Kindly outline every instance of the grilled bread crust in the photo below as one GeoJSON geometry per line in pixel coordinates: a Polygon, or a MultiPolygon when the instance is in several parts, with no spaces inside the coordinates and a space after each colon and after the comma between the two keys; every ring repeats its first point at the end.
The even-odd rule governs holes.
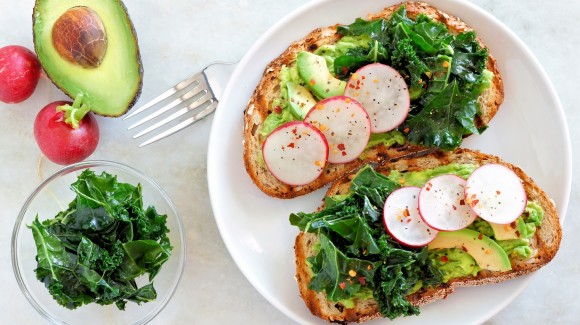
{"type": "MultiPolygon", "coordinates": [[[[285,184],[276,179],[268,170],[261,157],[261,150],[262,140],[258,132],[261,124],[273,110],[273,103],[280,93],[279,76],[282,67],[295,64],[297,54],[301,51],[313,51],[323,45],[336,43],[341,37],[337,32],[338,25],[314,29],[304,38],[293,43],[277,58],[268,64],[244,112],[244,121],[243,140],[244,152],[243,156],[246,170],[253,181],[263,192],[270,196],[280,198],[291,198],[309,193],[358,168],[368,162],[375,162],[380,163],[387,160],[421,151],[427,149],[422,146],[407,144],[401,146],[389,147],[378,145],[364,152],[364,159],[357,159],[349,163],[341,164],[328,163],[320,177],[308,184],[301,186],[293,186],[285,184]]],[[[504,98],[503,82],[495,60],[490,52],[487,63],[487,69],[495,74],[491,86],[479,98],[481,114],[476,121],[477,126],[487,125],[496,113],[504,98]]],[[[458,33],[470,30],[468,26],[458,18],[442,12],[426,3],[416,2],[406,2],[406,7],[409,17],[413,18],[420,14],[425,14],[435,20],[444,23],[452,33],[458,33]]],[[[389,18],[392,14],[401,4],[386,8],[380,12],[368,15],[367,19],[389,18]]],[[[485,43],[478,39],[481,45],[485,48],[485,43]]]]}
{"type": "MultiPolygon", "coordinates": [[[[535,254],[529,259],[510,258],[513,270],[503,272],[482,270],[476,277],[470,276],[453,279],[446,283],[433,288],[424,289],[407,297],[410,302],[415,305],[424,305],[446,297],[458,287],[467,286],[475,286],[501,282],[527,274],[537,270],[552,260],[558,251],[562,235],[560,220],[554,203],[540,187],[520,168],[504,161],[495,156],[467,149],[458,149],[453,152],[436,151],[425,155],[411,158],[401,158],[377,167],[377,171],[386,175],[392,170],[404,171],[419,171],[453,163],[475,164],[479,166],[491,163],[497,163],[506,166],[515,172],[522,181],[529,200],[537,202],[544,209],[544,218],[531,241],[531,246],[535,254]]],[[[318,235],[311,233],[300,232],[295,241],[296,278],[300,293],[310,311],[315,315],[330,322],[346,323],[351,322],[360,322],[381,317],[377,303],[374,299],[358,300],[354,308],[346,308],[339,304],[327,300],[325,294],[321,292],[316,292],[307,288],[313,274],[306,262],[308,257],[315,254],[313,248],[318,241],[318,235]]],[[[344,194],[348,192],[353,174],[339,178],[329,189],[325,195],[344,194]]]]}

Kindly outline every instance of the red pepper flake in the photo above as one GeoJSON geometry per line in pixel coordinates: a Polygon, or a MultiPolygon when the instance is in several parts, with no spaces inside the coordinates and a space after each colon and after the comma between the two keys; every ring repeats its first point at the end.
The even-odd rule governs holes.
{"type": "Polygon", "coordinates": [[[466,252],[468,252],[467,248],[464,246],[462,246],[461,249],[466,252]]]}
{"type": "Polygon", "coordinates": [[[342,151],[346,150],[345,149],[345,145],[342,143],[341,143],[337,145],[337,148],[342,151]]]}
{"type": "Polygon", "coordinates": [[[343,282],[339,283],[340,290],[341,289],[343,289],[344,290],[346,286],[346,283],[344,282],[343,282]]]}
{"type": "Polygon", "coordinates": [[[518,231],[520,230],[516,230],[515,233],[518,238],[521,236],[520,232],[518,231]]]}
{"type": "Polygon", "coordinates": [[[316,83],[317,82],[313,79],[312,78],[309,82],[311,86],[314,86],[316,83]]]}
{"type": "Polygon", "coordinates": [[[410,215],[410,213],[407,207],[403,212],[403,214],[405,217],[409,217],[410,215]]]}
{"type": "Polygon", "coordinates": [[[442,256],[441,256],[440,260],[442,261],[440,262],[447,263],[449,261],[448,257],[444,255],[442,256]]]}
{"type": "Polygon", "coordinates": [[[349,84],[349,88],[353,88],[354,90],[355,86],[354,84],[353,84],[349,84]]]}
{"type": "Polygon", "coordinates": [[[457,207],[454,205],[452,205],[453,210],[457,210],[457,207]]]}
{"type": "Polygon", "coordinates": [[[496,195],[500,195],[502,193],[498,190],[496,190],[496,195]]]}
{"type": "Polygon", "coordinates": [[[483,238],[483,234],[480,233],[477,238],[480,240],[484,239],[483,238]]]}
{"type": "Polygon", "coordinates": [[[461,206],[465,205],[465,200],[463,199],[460,200],[460,205],[463,205],[461,206]]]}
{"type": "Polygon", "coordinates": [[[289,143],[287,146],[287,147],[294,148],[295,146],[295,144],[293,143],[289,143]]]}
{"type": "Polygon", "coordinates": [[[281,114],[282,112],[282,108],[280,106],[276,106],[274,109],[274,112],[277,114],[281,114]]]}
{"type": "Polygon", "coordinates": [[[366,278],[364,277],[358,277],[358,279],[359,283],[363,286],[365,286],[366,282],[366,278]]]}
{"type": "Polygon", "coordinates": [[[410,130],[408,127],[404,129],[403,132],[408,134],[410,131],[410,130]]]}
{"type": "Polygon", "coordinates": [[[348,72],[348,68],[345,66],[343,66],[342,68],[342,72],[345,76],[348,72]]]}
{"type": "Polygon", "coordinates": [[[297,128],[293,128],[295,129],[291,129],[293,130],[291,131],[293,134],[297,134],[297,128]]]}

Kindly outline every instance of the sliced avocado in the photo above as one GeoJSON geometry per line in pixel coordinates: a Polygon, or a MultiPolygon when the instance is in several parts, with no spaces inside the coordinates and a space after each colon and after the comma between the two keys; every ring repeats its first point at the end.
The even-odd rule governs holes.
{"type": "Polygon", "coordinates": [[[505,240],[516,239],[520,238],[518,230],[517,223],[516,222],[509,224],[499,224],[488,222],[494,233],[494,236],[496,240],[505,240]]]}
{"type": "Polygon", "coordinates": [[[36,0],[33,16],[33,30],[35,50],[46,74],[58,88],[74,99],[79,95],[83,95],[83,104],[95,113],[106,116],[121,116],[137,101],[141,91],[143,73],[136,33],[123,3],[118,0],[36,0]]]}
{"type": "Polygon", "coordinates": [[[310,92],[307,88],[296,83],[288,82],[287,85],[289,104],[292,111],[297,117],[304,118],[308,112],[317,102],[310,92]]]}
{"type": "Polygon", "coordinates": [[[346,87],[346,82],[336,78],[332,75],[328,69],[325,59],[322,57],[306,51],[303,51],[298,53],[296,62],[298,71],[300,76],[308,87],[316,97],[322,99],[334,96],[344,95],[343,94],[346,87]]]}
{"type": "Polygon", "coordinates": [[[511,264],[507,254],[495,241],[477,231],[469,229],[462,229],[462,230],[447,232],[439,232],[433,241],[428,244],[428,249],[451,248],[461,248],[474,258],[480,268],[492,271],[506,271],[511,270],[511,264]]]}

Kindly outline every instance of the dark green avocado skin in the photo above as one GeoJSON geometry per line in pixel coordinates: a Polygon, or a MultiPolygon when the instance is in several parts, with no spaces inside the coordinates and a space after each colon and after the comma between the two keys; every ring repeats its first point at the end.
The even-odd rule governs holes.
{"type": "MultiPolygon", "coordinates": [[[[144,72],[140,53],[139,46],[137,46],[137,50],[136,54],[134,58],[139,68],[139,85],[137,90],[133,98],[124,112],[118,116],[124,115],[130,109],[135,105],[139,98],[142,92],[143,80],[144,72]]],[[[119,0],[119,4],[122,9],[125,16],[130,25],[130,29],[134,40],[136,44],[139,44],[137,34],[133,23],[128,13],[128,11],[124,3],[119,0]]]]}
{"type": "MultiPolygon", "coordinates": [[[[136,30],[128,12],[126,5],[120,0],[106,0],[116,3],[120,12],[121,12],[125,23],[128,28],[130,35],[135,45],[135,53],[131,57],[133,63],[137,68],[137,77],[134,81],[136,86],[131,98],[128,100],[122,109],[108,112],[90,109],[95,113],[102,116],[111,117],[118,117],[127,113],[137,102],[142,92],[144,71],[140,52],[138,39],[136,30]]],[[[52,75],[47,70],[45,65],[49,64],[48,60],[40,55],[41,51],[40,51],[43,46],[53,46],[50,44],[45,44],[39,39],[37,34],[34,30],[37,25],[38,7],[48,0],[36,0],[35,3],[32,16],[33,27],[33,39],[35,51],[47,76],[51,82],[68,96],[73,99],[78,95],[75,92],[67,88],[59,81],[54,79],[52,75]]]]}

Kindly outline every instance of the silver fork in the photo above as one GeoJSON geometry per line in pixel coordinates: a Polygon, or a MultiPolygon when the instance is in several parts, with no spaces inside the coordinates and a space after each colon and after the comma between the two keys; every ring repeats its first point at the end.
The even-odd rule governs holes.
{"type": "Polygon", "coordinates": [[[165,138],[201,120],[214,112],[221,97],[228,80],[237,64],[226,62],[218,62],[209,65],[197,73],[173,86],[173,87],[127,115],[124,120],[129,119],[151,108],[157,108],[149,114],[127,128],[131,130],[141,126],[143,129],[133,136],[134,139],[150,134],[154,131],[161,131],[139,145],[142,147],[165,138]],[[193,115],[181,120],[178,119],[193,110],[193,115]]]}

